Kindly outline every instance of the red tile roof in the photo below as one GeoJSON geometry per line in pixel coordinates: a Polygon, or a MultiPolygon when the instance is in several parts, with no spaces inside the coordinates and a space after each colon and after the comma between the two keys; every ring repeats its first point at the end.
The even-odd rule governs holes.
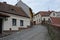
{"type": "Polygon", "coordinates": [[[41,11],[37,13],[38,15],[40,13],[41,16],[48,16],[52,13],[49,11],[41,11]]]}
{"type": "Polygon", "coordinates": [[[60,27],[60,18],[54,17],[49,18],[51,19],[51,24],[55,26],[60,27]]]}
{"type": "Polygon", "coordinates": [[[21,7],[18,7],[11,5],[5,3],[1,3],[0,1],[0,12],[5,12],[17,15],[25,17],[29,17],[22,9],[21,7]]]}

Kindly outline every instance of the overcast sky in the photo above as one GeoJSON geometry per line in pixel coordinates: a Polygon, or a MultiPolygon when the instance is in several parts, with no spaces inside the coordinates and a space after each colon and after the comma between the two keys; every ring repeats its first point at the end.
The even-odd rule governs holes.
{"type": "MultiPolygon", "coordinates": [[[[51,10],[60,11],[60,0],[22,0],[23,2],[33,9],[33,13],[34,11],[35,13],[41,11],[51,10]]],[[[0,0],[0,2],[6,1],[9,5],[10,4],[15,5],[16,4],[18,0],[0,0]]]]}

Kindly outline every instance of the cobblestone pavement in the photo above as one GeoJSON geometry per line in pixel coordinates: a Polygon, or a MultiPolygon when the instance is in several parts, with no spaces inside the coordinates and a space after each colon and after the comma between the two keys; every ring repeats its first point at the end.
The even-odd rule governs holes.
{"type": "Polygon", "coordinates": [[[45,26],[40,25],[36,25],[31,28],[23,30],[20,32],[18,32],[14,34],[10,35],[6,37],[0,38],[0,40],[50,40],[50,37],[48,36],[48,32],[45,26]]]}

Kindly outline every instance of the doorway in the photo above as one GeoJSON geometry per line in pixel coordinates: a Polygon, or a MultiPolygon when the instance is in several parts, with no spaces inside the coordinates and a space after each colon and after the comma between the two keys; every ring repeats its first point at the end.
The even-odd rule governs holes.
{"type": "Polygon", "coordinates": [[[2,26],[3,20],[4,19],[0,18],[0,34],[2,34],[2,26]]]}
{"type": "Polygon", "coordinates": [[[36,25],[36,21],[34,21],[33,24],[36,25]]]}

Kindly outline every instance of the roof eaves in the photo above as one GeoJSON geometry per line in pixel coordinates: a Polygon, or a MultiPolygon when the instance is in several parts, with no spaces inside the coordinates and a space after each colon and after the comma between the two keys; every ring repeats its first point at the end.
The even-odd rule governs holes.
{"type": "Polygon", "coordinates": [[[31,17],[25,16],[24,16],[13,13],[2,11],[0,11],[0,12],[9,13],[7,14],[12,14],[24,17],[30,18],[31,17]]]}

